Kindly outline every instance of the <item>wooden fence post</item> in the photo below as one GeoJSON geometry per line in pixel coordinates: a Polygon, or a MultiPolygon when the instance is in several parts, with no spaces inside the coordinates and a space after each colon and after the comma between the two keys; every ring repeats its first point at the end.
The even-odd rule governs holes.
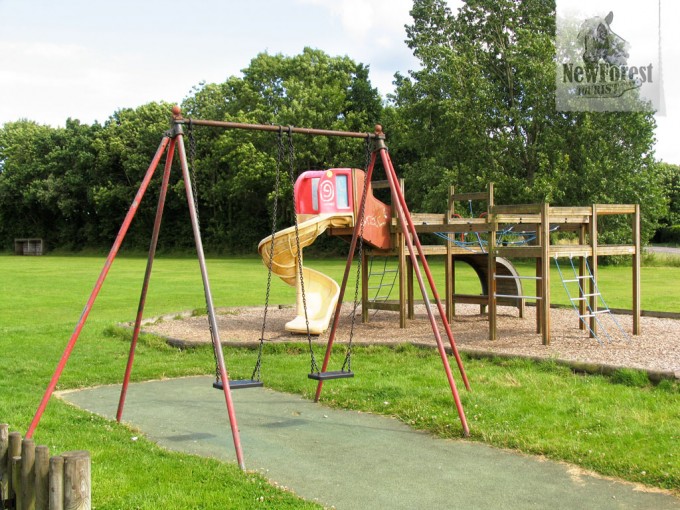
{"type": "Polygon", "coordinates": [[[61,456],[55,456],[50,459],[49,472],[49,510],[63,510],[64,494],[64,458],[61,456]]]}
{"type": "Polygon", "coordinates": [[[21,486],[22,504],[20,508],[17,504],[17,510],[35,510],[35,451],[36,447],[33,439],[25,439],[22,441],[21,458],[21,486]]]}
{"type": "Polygon", "coordinates": [[[0,424],[0,505],[9,497],[8,490],[8,483],[7,479],[9,471],[8,466],[9,436],[8,438],[9,428],[8,424],[0,424]]]}
{"type": "Polygon", "coordinates": [[[7,499],[10,500],[15,498],[14,474],[13,469],[14,463],[13,459],[16,457],[20,457],[21,453],[21,446],[22,438],[20,433],[16,432],[13,432],[8,434],[8,442],[7,475],[8,486],[7,499]]]}
{"type": "Polygon", "coordinates": [[[91,510],[91,464],[89,451],[74,451],[50,458],[48,446],[36,446],[32,439],[22,439],[21,433],[15,432],[9,433],[9,424],[0,424],[0,509],[25,510],[91,510]]]}
{"type": "Polygon", "coordinates": [[[91,484],[91,468],[89,452],[83,450],[64,453],[64,510],[91,510],[90,490],[91,484]]]}
{"type": "Polygon", "coordinates": [[[35,456],[35,510],[48,510],[49,500],[49,447],[42,445],[36,447],[35,456]]]}
{"type": "Polygon", "coordinates": [[[18,510],[22,509],[22,501],[21,478],[21,464],[22,464],[20,456],[14,456],[11,461],[12,471],[11,478],[12,482],[12,486],[14,490],[14,498],[15,504],[14,508],[18,510]]]}

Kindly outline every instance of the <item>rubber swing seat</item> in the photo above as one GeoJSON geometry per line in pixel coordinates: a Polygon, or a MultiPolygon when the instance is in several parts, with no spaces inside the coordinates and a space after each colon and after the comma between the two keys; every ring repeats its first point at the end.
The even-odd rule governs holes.
{"type": "MultiPolygon", "coordinates": [[[[263,387],[264,385],[262,381],[255,380],[251,379],[250,380],[246,379],[247,380],[229,380],[229,388],[233,390],[251,388],[259,387],[263,387]]],[[[222,381],[215,381],[213,384],[213,388],[223,390],[223,386],[222,381]]]]}
{"type": "Polygon", "coordinates": [[[340,370],[338,371],[316,372],[309,373],[307,378],[322,381],[335,379],[350,378],[354,377],[354,372],[350,371],[344,371],[340,370]]]}

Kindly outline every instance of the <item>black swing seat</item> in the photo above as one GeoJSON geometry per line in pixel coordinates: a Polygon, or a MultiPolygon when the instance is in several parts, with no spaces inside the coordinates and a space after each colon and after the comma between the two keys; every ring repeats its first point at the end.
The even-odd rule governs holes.
{"type": "Polygon", "coordinates": [[[340,371],[315,372],[308,374],[308,378],[320,381],[345,378],[350,378],[354,377],[354,372],[348,371],[338,370],[340,371]]]}
{"type": "MultiPolygon", "coordinates": [[[[244,380],[229,380],[229,388],[233,390],[259,387],[263,387],[264,385],[262,381],[251,379],[244,380]]],[[[212,386],[216,389],[223,390],[223,386],[222,381],[215,381],[212,386]]]]}

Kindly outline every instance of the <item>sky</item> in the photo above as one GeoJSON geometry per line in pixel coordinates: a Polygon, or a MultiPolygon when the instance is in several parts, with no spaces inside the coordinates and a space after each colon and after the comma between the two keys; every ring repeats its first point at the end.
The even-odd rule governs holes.
{"type": "MultiPolygon", "coordinates": [[[[153,101],[181,102],[200,82],[221,83],[231,76],[238,76],[259,53],[297,55],[307,46],[320,49],[332,56],[347,55],[356,62],[370,65],[370,79],[383,96],[393,90],[394,73],[417,69],[418,63],[405,43],[406,35],[404,25],[411,23],[411,0],[206,0],[179,1],[175,0],[0,0],[0,125],[25,118],[53,126],[63,126],[68,117],[79,119],[82,123],[105,122],[118,108],[134,108],[153,101]]],[[[661,0],[661,47],[663,70],[665,113],[657,116],[656,158],[680,165],[680,87],[680,32],[675,26],[680,18],[680,1],[661,0]]],[[[616,12],[624,4],[657,9],[660,0],[609,0],[616,12]]],[[[448,0],[454,11],[461,4],[461,0],[448,0]]],[[[618,33],[625,33],[626,26],[618,25],[618,33]]]]}

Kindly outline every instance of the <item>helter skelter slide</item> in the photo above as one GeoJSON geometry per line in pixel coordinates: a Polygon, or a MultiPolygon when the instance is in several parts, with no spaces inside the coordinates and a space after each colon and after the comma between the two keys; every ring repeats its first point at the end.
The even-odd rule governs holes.
{"type": "MultiPolygon", "coordinates": [[[[297,258],[298,245],[301,250],[310,245],[328,229],[353,228],[359,213],[360,194],[364,186],[365,173],[359,169],[340,168],[321,171],[306,171],[297,178],[294,190],[298,227],[292,226],[262,240],[257,248],[265,265],[269,266],[272,240],[274,244],[272,260],[272,272],[289,285],[296,287],[296,317],[285,325],[286,330],[295,333],[306,334],[309,322],[309,334],[320,335],[326,331],[333,316],[341,288],[334,279],[320,272],[303,266],[303,283],[300,279],[297,258]]],[[[366,201],[364,227],[362,231],[362,240],[373,247],[384,249],[389,248],[390,238],[391,208],[374,197],[369,183],[366,201]]]]}

